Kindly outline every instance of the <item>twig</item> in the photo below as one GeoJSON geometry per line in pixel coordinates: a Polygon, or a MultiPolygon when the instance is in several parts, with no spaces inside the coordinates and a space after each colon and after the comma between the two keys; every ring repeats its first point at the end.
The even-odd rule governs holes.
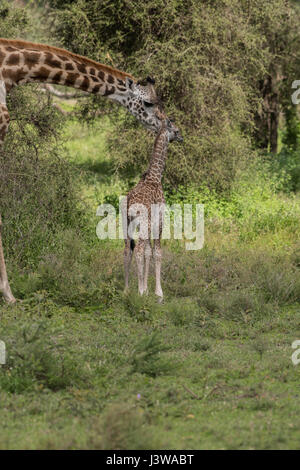
{"type": "Polygon", "coordinates": [[[183,388],[196,399],[199,400],[203,400],[205,399],[217,389],[219,388],[219,385],[217,385],[214,387],[201,397],[200,397],[187,387],[183,384],[183,388]]]}
{"type": "Polygon", "coordinates": [[[200,400],[204,397],[200,397],[197,395],[187,387],[183,384],[183,388],[195,398],[195,399],[200,400]]]}

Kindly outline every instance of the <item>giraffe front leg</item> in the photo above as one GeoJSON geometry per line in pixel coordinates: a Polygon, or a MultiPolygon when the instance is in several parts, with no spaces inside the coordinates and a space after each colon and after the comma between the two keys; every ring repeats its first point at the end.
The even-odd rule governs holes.
{"type": "Polygon", "coordinates": [[[155,266],[156,286],[155,293],[158,297],[158,301],[160,304],[163,300],[163,293],[161,285],[161,261],[162,257],[161,244],[160,239],[158,239],[154,241],[154,254],[155,266]]]}
{"type": "Polygon", "coordinates": [[[139,294],[143,296],[144,290],[144,265],[145,245],[145,241],[143,240],[138,240],[138,242],[135,248],[135,256],[137,264],[138,278],[138,286],[139,294]]]}
{"type": "Polygon", "coordinates": [[[3,295],[5,300],[9,303],[15,303],[16,301],[11,291],[10,286],[8,280],[5,261],[4,257],[2,241],[2,227],[1,214],[0,217],[0,291],[3,295]]]}
{"type": "MultiPolygon", "coordinates": [[[[2,238],[2,220],[0,214],[0,291],[3,295],[5,300],[9,303],[15,303],[16,301],[12,293],[8,280],[6,267],[3,249],[2,238]]],[[[0,80],[0,147],[2,147],[8,129],[9,121],[9,116],[8,111],[6,105],[6,91],[4,82],[0,80]]]]}

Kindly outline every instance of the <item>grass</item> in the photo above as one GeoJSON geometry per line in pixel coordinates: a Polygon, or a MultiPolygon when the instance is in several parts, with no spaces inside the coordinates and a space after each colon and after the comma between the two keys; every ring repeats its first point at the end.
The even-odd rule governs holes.
{"type": "MultiPolygon", "coordinates": [[[[9,359],[7,366],[2,366],[0,448],[4,448],[131,449],[149,448],[218,449],[240,448],[245,449],[298,448],[300,433],[300,423],[297,418],[299,369],[291,363],[291,344],[299,335],[299,307],[287,307],[254,324],[223,319],[213,318],[181,325],[156,307],[150,310],[150,319],[138,320],[130,315],[121,300],[110,307],[96,306],[80,312],[42,301],[38,308],[25,305],[11,309],[2,308],[1,323],[1,337],[6,340],[9,359]],[[41,330],[34,342],[26,344],[22,332],[32,328],[35,332],[42,323],[46,329],[47,335],[41,330]],[[159,338],[149,356],[149,339],[159,338]]],[[[167,302],[163,309],[172,308],[167,302]]]]}
{"type": "MultiPolygon", "coordinates": [[[[97,222],[95,215],[97,205],[113,194],[121,194],[125,185],[114,175],[104,138],[111,128],[105,121],[100,130],[83,129],[78,123],[71,123],[66,130],[68,156],[81,180],[83,198],[86,202],[88,226],[81,233],[70,229],[57,235],[57,241],[32,272],[15,272],[13,286],[21,301],[14,308],[0,304],[0,339],[6,342],[8,363],[0,368],[0,449],[298,449],[300,436],[300,421],[298,417],[299,369],[291,360],[293,341],[300,338],[300,247],[295,235],[296,213],[290,211],[277,222],[272,216],[282,204],[282,196],[269,195],[263,211],[252,210],[257,228],[250,224],[247,208],[243,208],[251,235],[246,238],[241,215],[232,219],[231,230],[217,218],[221,208],[211,203],[204,250],[187,253],[180,241],[164,242],[163,279],[166,303],[159,305],[151,293],[146,299],[138,297],[136,274],[132,275],[130,293],[123,295],[122,241],[98,241],[94,233],[97,222]],[[260,222],[263,217],[270,221],[267,231],[260,222]]],[[[234,211],[245,206],[247,197],[235,196],[234,211]]],[[[295,200],[286,196],[286,207],[294,208],[295,200]]],[[[254,204],[260,208],[261,201],[255,192],[254,204]]],[[[150,293],[154,282],[153,275],[150,280],[150,293]]]]}

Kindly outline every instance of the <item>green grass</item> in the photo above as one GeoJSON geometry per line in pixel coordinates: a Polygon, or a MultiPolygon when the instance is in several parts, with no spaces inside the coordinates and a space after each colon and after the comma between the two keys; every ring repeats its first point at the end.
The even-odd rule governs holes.
{"type": "MultiPolygon", "coordinates": [[[[108,121],[93,129],[84,128],[77,123],[69,123],[66,129],[67,154],[81,181],[82,196],[86,203],[88,226],[79,231],[70,230],[57,234],[57,241],[32,272],[14,272],[13,289],[21,300],[15,307],[0,304],[0,339],[6,342],[8,359],[6,366],[0,366],[0,449],[292,449],[299,449],[300,425],[298,410],[300,368],[291,362],[292,342],[300,337],[300,246],[294,231],[297,227],[295,198],[284,196],[286,212],[280,217],[273,216],[283,207],[283,196],[264,192],[266,205],[254,190],[250,218],[245,201],[251,202],[251,194],[237,196],[226,205],[211,199],[205,247],[201,252],[186,252],[181,241],[164,242],[163,277],[165,304],[159,305],[151,293],[147,299],[138,297],[136,275],[133,267],[129,296],[123,293],[122,241],[98,241],[94,232],[97,222],[95,212],[98,204],[113,195],[121,194],[127,185],[114,175],[105,140],[111,130],[108,121]],[[228,226],[226,211],[234,214],[228,226]],[[245,215],[236,212],[242,207],[245,215]]],[[[151,274],[150,289],[152,293],[154,280],[151,274]]]]}
{"type": "Polygon", "coordinates": [[[300,423],[297,417],[299,386],[299,368],[291,363],[291,343],[299,334],[300,313],[297,307],[285,308],[254,325],[213,318],[206,328],[194,322],[178,325],[164,311],[168,306],[151,309],[148,319],[142,320],[130,315],[121,300],[108,308],[100,305],[79,312],[71,308],[61,307],[42,301],[33,307],[28,304],[10,309],[3,307],[1,314],[1,337],[6,340],[9,358],[6,368],[2,366],[1,391],[1,403],[0,448],[49,448],[86,449],[118,448],[249,449],[274,449],[299,448],[300,423]],[[152,364],[146,354],[140,358],[145,342],[154,332],[160,339],[152,355],[156,360],[152,364]],[[22,331],[36,330],[41,323],[46,328],[47,334],[41,331],[34,342],[26,344],[22,331]],[[38,359],[48,354],[48,358],[40,365],[38,359]]]}

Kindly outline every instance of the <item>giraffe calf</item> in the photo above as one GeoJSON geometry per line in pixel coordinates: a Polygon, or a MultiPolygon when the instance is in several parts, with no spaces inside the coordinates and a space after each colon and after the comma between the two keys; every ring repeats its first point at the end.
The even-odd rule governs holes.
{"type": "Polygon", "coordinates": [[[154,255],[156,284],[155,293],[158,297],[160,303],[163,299],[163,292],[161,286],[161,261],[162,257],[161,246],[161,239],[163,224],[163,216],[165,201],[161,182],[166,160],[167,154],[168,143],[172,141],[182,141],[183,139],[178,129],[167,118],[163,119],[161,128],[156,138],[153,151],[148,169],[144,174],[138,184],[130,191],[125,199],[122,207],[123,227],[125,222],[126,230],[124,256],[125,282],[125,292],[129,288],[129,271],[133,253],[134,251],[137,264],[138,278],[138,288],[140,295],[148,294],[148,281],[150,261],[152,255],[151,236],[154,227],[154,255]],[[137,238],[133,235],[138,227],[137,238]]]}

